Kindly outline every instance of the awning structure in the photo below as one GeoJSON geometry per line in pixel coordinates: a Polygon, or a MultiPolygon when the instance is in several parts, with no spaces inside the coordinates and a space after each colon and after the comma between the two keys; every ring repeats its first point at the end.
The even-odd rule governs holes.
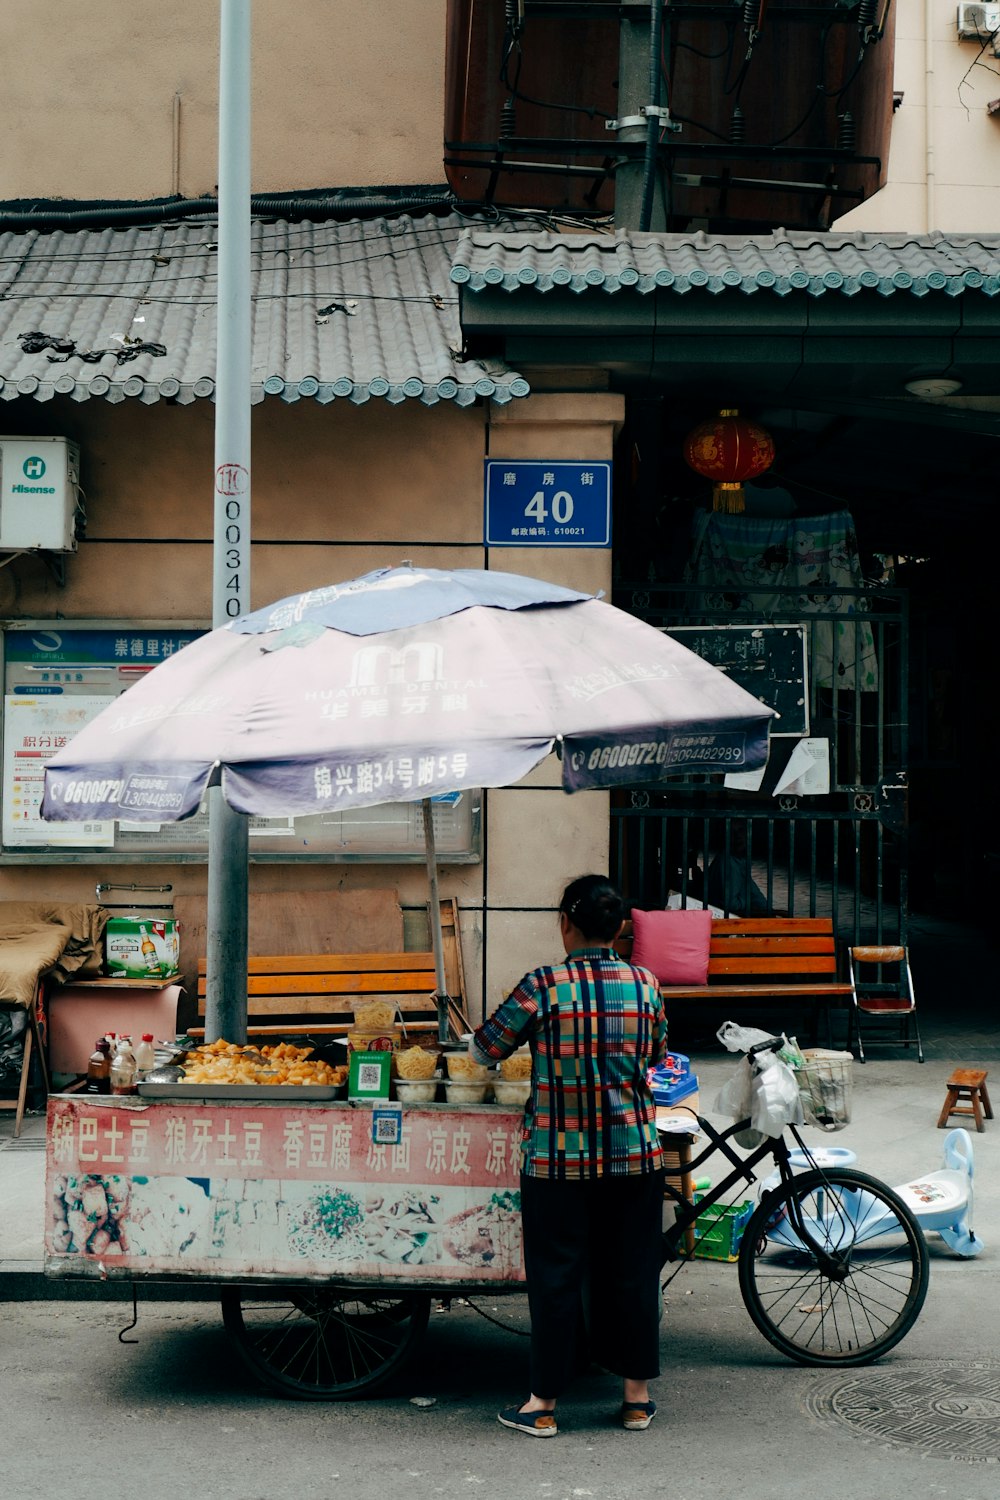
{"type": "MultiPolygon", "coordinates": [[[[986,427],[964,405],[972,398],[1000,398],[1000,376],[996,355],[1000,313],[1000,235],[783,232],[748,236],[514,232],[474,225],[461,235],[450,277],[462,289],[461,322],[468,336],[518,367],[603,365],[619,383],[646,382],[685,397],[757,404],[762,400],[817,404],[880,403],[887,415],[910,419],[917,402],[904,387],[924,374],[960,381],[962,394],[948,421],[986,427]]],[[[998,411],[994,403],[987,427],[995,431],[998,411]]]]}
{"type": "Polygon", "coordinates": [[[496,286],[510,292],[529,287],[543,293],[562,287],[579,294],[598,288],[610,294],[629,287],[644,295],[665,287],[681,295],[699,287],[715,294],[734,288],[748,295],[765,289],[780,297],[801,290],[816,298],[831,290],[850,297],[863,290],[874,290],[884,297],[905,291],[919,298],[938,291],[953,297],[974,289],[991,298],[1000,292],[1000,235],[931,235],[920,237],[899,233],[828,233],[776,231],[752,236],[645,234],[625,230],[609,235],[498,232],[473,228],[463,230],[455,255],[451,279],[476,292],[496,286]]]}
{"type": "MultiPolygon", "coordinates": [[[[449,278],[453,253],[468,218],[454,214],[336,222],[253,221],[253,398],[336,400],[471,404],[479,396],[502,402],[528,394],[528,383],[499,360],[464,359],[457,290],[449,278]]],[[[53,398],[192,402],[215,394],[217,224],[207,217],[151,226],[0,235],[0,398],[53,398]]]]}

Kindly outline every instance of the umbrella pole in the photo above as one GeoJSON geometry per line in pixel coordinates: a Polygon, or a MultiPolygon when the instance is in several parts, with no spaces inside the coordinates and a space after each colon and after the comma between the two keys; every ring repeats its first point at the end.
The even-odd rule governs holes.
{"type": "Polygon", "coordinates": [[[441,1044],[447,1043],[449,1032],[448,999],[444,960],[443,939],[438,881],[432,802],[426,797],[422,802],[426,856],[430,894],[429,920],[435,963],[436,986],[435,997],[437,1003],[439,1039],[441,1044]]]}

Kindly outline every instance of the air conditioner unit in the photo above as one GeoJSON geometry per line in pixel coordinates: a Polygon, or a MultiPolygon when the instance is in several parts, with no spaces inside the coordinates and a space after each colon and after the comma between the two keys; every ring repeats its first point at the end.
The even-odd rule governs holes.
{"type": "Polygon", "coordinates": [[[0,440],[0,552],[44,551],[60,553],[76,552],[76,518],[79,502],[79,447],[64,437],[2,436],[0,440]]]}
{"type": "Polygon", "coordinates": [[[985,42],[1000,30],[1000,4],[972,3],[959,3],[957,9],[957,26],[959,38],[985,42]]]}

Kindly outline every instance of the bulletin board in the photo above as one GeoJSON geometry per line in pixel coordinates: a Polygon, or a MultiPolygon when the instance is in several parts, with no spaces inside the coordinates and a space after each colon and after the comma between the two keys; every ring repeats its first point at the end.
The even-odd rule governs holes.
{"type": "Polygon", "coordinates": [[[798,623],[778,625],[750,624],[727,625],[669,626],[666,633],[728,675],[781,716],[771,727],[772,736],[808,736],[810,729],[808,678],[808,637],[806,624],[798,623]]]}
{"type": "MultiPolygon", "coordinates": [[[[198,862],[207,859],[208,815],[204,807],[196,816],[179,823],[143,824],[117,820],[74,823],[48,823],[40,817],[45,762],[93,717],[159,663],[205,632],[203,624],[62,623],[50,621],[8,623],[1,637],[3,694],[0,862],[23,862],[41,858],[48,862],[198,862]]],[[[336,861],[407,862],[425,859],[422,805],[418,802],[328,812],[297,818],[250,818],[251,862],[336,861]]],[[[433,817],[438,857],[451,864],[478,861],[482,794],[472,789],[434,800],[433,817]]]]}

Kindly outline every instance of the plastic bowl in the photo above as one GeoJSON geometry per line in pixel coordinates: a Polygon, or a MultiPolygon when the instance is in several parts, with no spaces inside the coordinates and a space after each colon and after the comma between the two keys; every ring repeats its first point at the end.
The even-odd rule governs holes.
{"type": "Polygon", "coordinates": [[[468,1084],[485,1084],[488,1080],[488,1070],[486,1066],[474,1063],[470,1058],[467,1052],[455,1052],[446,1054],[446,1063],[448,1071],[449,1079],[457,1083],[468,1084]]]}
{"type": "Polygon", "coordinates": [[[436,1076],[428,1079],[411,1080],[395,1079],[395,1085],[397,1097],[400,1102],[409,1104],[433,1102],[436,1098],[438,1083],[436,1076]]]}
{"type": "Polygon", "coordinates": [[[531,1089],[531,1080],[504,1080],[498,1078],[493,1085],[494,1100],[498,1104],[523,1106],[527,1103],[531,1089]]]}
{"type": "Polygon", "coordinates": [[[480,1082],[458,1081],[448,1080],[445,1085],[448,1102],[454,1104],[466,1104],[481,1103],[485,1100],[487,1089],[487,1081],[480,1082]]]}

